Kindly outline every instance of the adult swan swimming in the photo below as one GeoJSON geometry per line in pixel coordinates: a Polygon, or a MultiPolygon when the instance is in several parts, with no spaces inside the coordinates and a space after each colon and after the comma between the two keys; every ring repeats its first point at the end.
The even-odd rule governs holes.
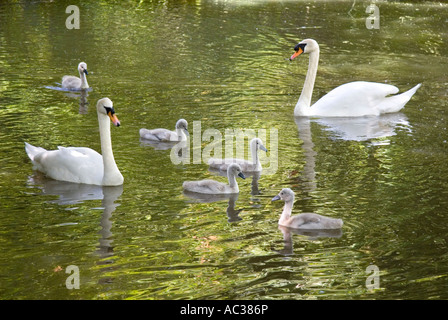
{"type": "Polygon", "coordinates": [[[421,85],[419,84],[407,91],[398,95],[389,96],[398,93],[399,89],[392,85],[379,83],[360,81],[352,82],[344,84],[334,89],[317,101],[314,105],[310,107],[311,103],[312,93],[315,81],[319,59],[319,45],[314,39],[305,39],[299,43],[294,48],[295,52],[289,59],[292,60],[303,53],[309,53],[309,65],[304,85],[299,99],[294,110],[294,116],[301,116],[334,117],[347,117],[374,116],[386,113],[399,112],[410,99],[421,85]]]}
{"type": "Polygon", "coordinates": [[[124,180],[115,162],[112,148],[109,118],[115,126],[119,126],[120,122],[115,114],[112,101],[108,98],[103,98],[98,101],[97,108],[102,155],[94,150],[84,147],[58,147],[58,150],[54,150],[48,151],[40,147],[33,146],[25,142],[25,148],[27,153],[33,164],[34,168],[51,178],[57,180],[79,183],[107,186],[115,186],[122,185],[124,180]]]}

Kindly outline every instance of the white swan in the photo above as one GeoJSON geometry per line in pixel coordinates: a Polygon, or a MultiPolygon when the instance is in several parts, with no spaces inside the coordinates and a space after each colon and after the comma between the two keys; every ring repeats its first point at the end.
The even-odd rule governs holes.
{"type": "Polygon", "coordinates": [[[373,116],[385,113],[399,112],[422,84],[419,84],[407,91],[401,94],[393,96],[388,96],[398,93],[399,89],[392,85],[371,82],[357,81],[344,84],[334,89],[317,101],[314,105],[310,107],[313,89],[317,72],[319,57],[319,45],[314,39],[305,39],[299,43],[294,47],[295,53],[289,58],[292,60],[303,53],[309,53],[309,65],[304,85],[299,99],[295,107],[294,112],[294,116],[342,117],[373,116]]]}
{"type": "Polygon", "coordinates": [[[65,75],[62,79],[62,87],[67,89],[76,90],[85,89],[89,88],[88,81],[87,83],[86,75],[88,75],[87,66],[86,62],[82,62],[78,64],[78,69],[80,77],[65,75]]]}
{"type": "Polygon", "coordinates": [[[228,168],[230,164],[235,163],[239,164],[243,172],[258,172],[262,170],[262,167],[258,155],[258,150],[260,149],[266,152],[268,151],[263,144],[261,138],[253,138],[250,143],[251,157],[252,161],[245,160],[241,159],[227,158],[223,159],[211,158],[209,159],[208,163],[211,169],[215,169],[224,171],[228,168]]]}
{"type": "Polygon", "coordinates": [[[323,229],[338,229],[342,227],[343,223],[342,219],[336,219],[323,216],[318,214],[312,213],[303,213],[295,216],[291,216],[293,204],[294,204],[294,192],[288,188],[283,188],[279,194],[272,199],[272,201],[281,200],[285,202],[284,208],[278,223],[279,225],[297,229],[323,229]]]}
{"type": "Polygon", "coordinates": [[[185,181],[183,184],[183,189],[186,191],[199,193],[212,194],[230,194],[239,193],[239,188],[236,179],[236,175],[244,179],[246,178],[242,172],[241,167],[237,164],[231,164],[227,170],[227,175],[229,184],[224,183],[209,179],[197,181],[185,181]]]}
{"type": "Polygon", "coordinates": [[[188,123],[185,119],[181,119],[177,121],[175,128],[175,132],[164,128],[150,129],[146,129],[142,128],[139,132],[141,138],[149,140],[158,141],[185,141],[187,138],[185,132],[189,133],[188,132],[188,123]]]}
{"type": "Polygon", "coordinates": [[[98,101],[97,108],[101,145],[102,155],[92,149],[84,147],[58,147],[58,150],[54,150],[48,151],[40,147],[33,146],[25,142],[25,148],[27,153],[33,164],[33,168],[43,173],[50,178],[57,180],[88,184],[108,186],[115,186],[123,184],[123,177],[118,168],[115,162],[111,142],[109,117],[115,126],[119,126],[120,122],[115,114],[112,101],[108,98],[103,98],[98,101]]]}

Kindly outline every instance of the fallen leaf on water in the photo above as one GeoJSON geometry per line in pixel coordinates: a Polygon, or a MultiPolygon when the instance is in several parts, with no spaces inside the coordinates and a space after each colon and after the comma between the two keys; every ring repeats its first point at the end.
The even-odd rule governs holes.
{"type": "Polygon", "coordinates": [[[61,266],[58,266],[53,269],[54,272],[58,272],[63,270],[61,266]]]}

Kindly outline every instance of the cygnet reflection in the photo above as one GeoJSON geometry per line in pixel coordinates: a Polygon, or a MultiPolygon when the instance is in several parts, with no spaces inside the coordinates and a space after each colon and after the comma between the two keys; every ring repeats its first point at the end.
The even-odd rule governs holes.
{"type": "Polygon", "coordinates": [[[238,199],[239,194],[202,194],[194,192],[190,192],[184,189],[183,194],[188,197],[202,203],[209,203],[221,201],[228,200],[228,206],[226,212],[228,218],[228,222],[233,222],[243,220],[239,215],[243,209],[235,209],[236,202],[238,199]]]}
{"type": "Polygon", "coordinates": [[[340,238],[342,235],[342,229],[315,230],[307,230],[295,229],[279,225],[278,228],[282,233],[283,236],[284,248],[280,250],[273,250],[276,252],[283,255],[293,255],[293,240],[292,236],[293,234],[297,235],[306,236],[308,241],[310,240],[312,241],[317,240],[321,238],[340,238]]]}

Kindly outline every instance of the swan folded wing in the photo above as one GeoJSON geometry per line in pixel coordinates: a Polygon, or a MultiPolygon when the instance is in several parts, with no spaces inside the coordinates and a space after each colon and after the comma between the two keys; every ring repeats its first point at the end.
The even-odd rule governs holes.
{"type": "Polygon", "coordinates": [[[73,182],[78,183],[94,184],[101,185],[103,174],[103,163],[102,156],[98,153],[90,148],[78,147],[58,147],[58,150],[53,150],[40,153],[34,157],[34,161],[38,170],[44,173],[51,178],[58,180],[73,182]]]}
{"type": "Polygon", "coordinates": [[[407,91],[397,95],[387,97],[378,105],[378,109],[380,109],[381,113],[392,113],[397,112],[402,109],[415,93],[416,92],[418,88],[420,88],[421,84],[417,84],[417,85],[407,91]]]}
{"type": "Polygon", "coordinates": [[[67,88],[80,88],[82,84],[82,82],[80,78],[73,76],[67,75],[62,77],[62,87],[67,88]]]}
{"type": "Polygon", "coordinates": [[[208,194],[223,193],[226,191],[227,185],[224,183],[219,182],[214,180],[210,180],[206,179],[207,180],[195,181],[185,181],[183,184],[183,188],[189,191],[193,192],[206,193],[208,194]]]}
{"type": "Polygon", "coordinates": [[[371,82],[357,81],[344,84],[334,89],[317,101],[312,107],[316,116],[359,116],[378,115],[385,112],[396,112],[394,111],[384,111],[382,105],[388,97],[390,95],[398,93],[399,89],[393,85],[371,82]]]}
{"type": "Polygon", "coordinates": [[[294,225],[301,228],[304,227],[313,227],[321,221],[320,217],[315,214],[309,213],[303,213],[292,217],[295,221],[294,225]]]}
{"type": "Polygon", "coordinates": [[[303,213],[293,217],[296,221],[296,227],[303,229],[337,229],[342,227],[343,223],[341,219],[336,219],[319,215],[312,213],[303,213]]]}
{"type": "Polygon", "coordinates": [[[250,162],[251,161],[240,159],[228,158],[222,159],[214,158],[210,158],[208,162],[209,166],[212,168],[218,169],[223,171],[227,170],[230,165],[234,163],[236,163],[240,165],[242,171],[253,171],[257,170],[257,165],[250,162]]]}
{"type": "Polygon", "coordinates": [[[140,134],[141,138],[149,140],[162,141],[177,141],[177,133],[175,138],[173,138],[173,133],[175,134],[175,133],[171,131],[166,129],[160,128],[156,128],[158,129],[150,129],[152,130],[146,129],[140,129],[140,134]]]}

